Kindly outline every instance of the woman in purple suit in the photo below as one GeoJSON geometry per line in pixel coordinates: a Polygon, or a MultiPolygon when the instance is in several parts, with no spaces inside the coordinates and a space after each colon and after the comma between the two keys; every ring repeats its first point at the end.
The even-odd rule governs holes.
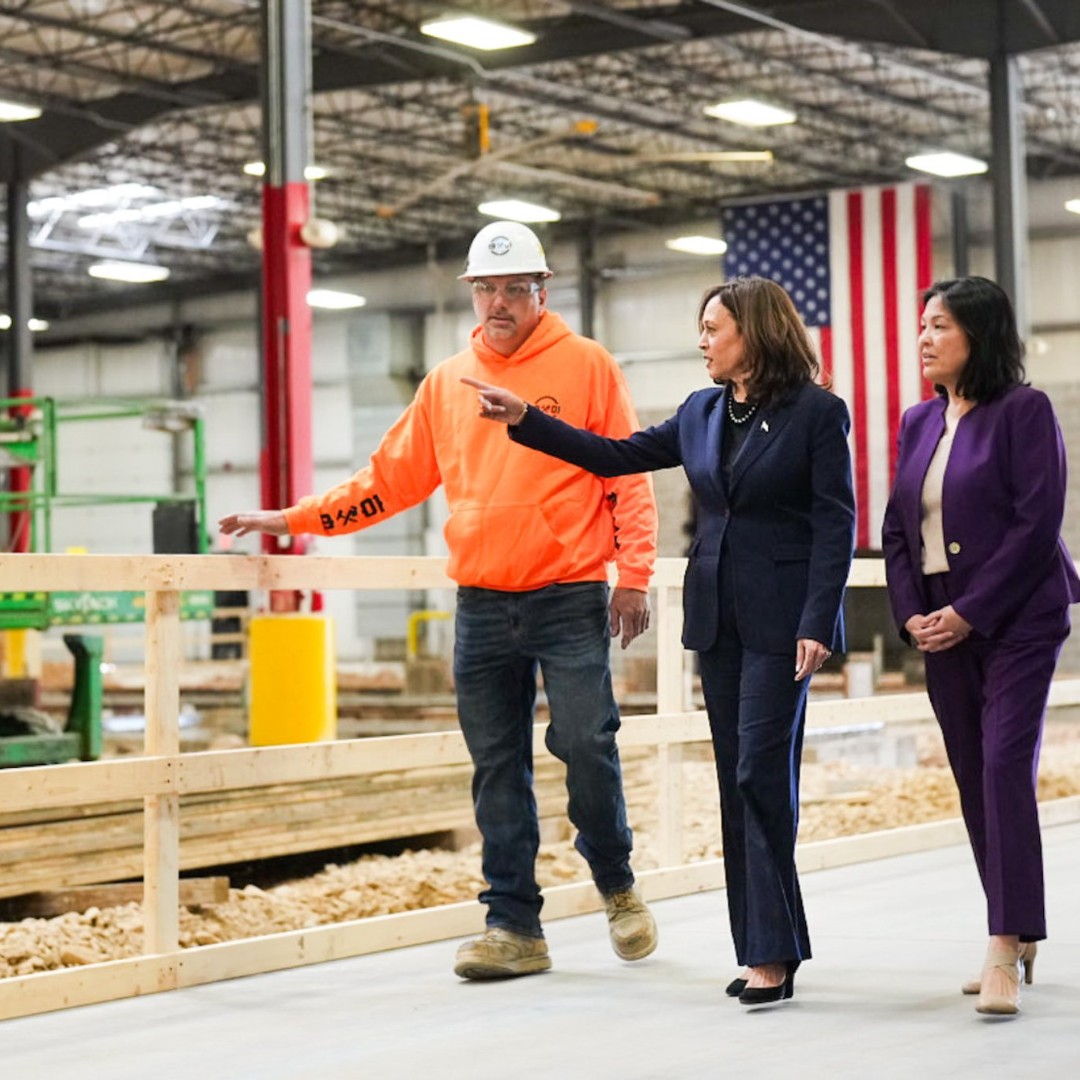
{"type": "Polygon", "coordinates": [[[989,946],[981,978],[963,985],[964,993],[978,993],[978,1012],[1010,1015],[1018,1011],[1020,974],[1030,983],[1037,941],[1045,937],[1043,874],[1035,779],[1048,690],[1060,649],[1069,632],[1069,604],[1080,600],[1080,581],[1060,535],[1065,503],[1066,463],[1061,434],[1048,397],[1024,383],[1023,349],[1009,298],[998,285],[980,276],[937,282],[925,293],[919,345],[924,375],[939,395],[908,410],[901,423],[896,480],[885,516],[883,540],[892,612],[905,639],[924,653],[928,694],[941,728],[988,906],[989,946]]]}

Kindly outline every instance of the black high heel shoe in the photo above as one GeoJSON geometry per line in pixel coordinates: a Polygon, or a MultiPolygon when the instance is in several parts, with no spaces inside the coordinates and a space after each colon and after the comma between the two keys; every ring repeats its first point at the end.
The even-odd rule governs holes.
{"type": "Polygon", "coordinates": [[[730,997],[739,997],[747,986],[747,979],[739,977],[732,980],[725,989],[725,994],[730,997]]]}
{"type": "Polygon", "coordinates": [[[771,987],[745,987],[738,996],[739,1002],[744,1005],[753,1006],[773,1003],[792,998],[793,993],[795,970],[789,969],[782,983],[771,987]]]}

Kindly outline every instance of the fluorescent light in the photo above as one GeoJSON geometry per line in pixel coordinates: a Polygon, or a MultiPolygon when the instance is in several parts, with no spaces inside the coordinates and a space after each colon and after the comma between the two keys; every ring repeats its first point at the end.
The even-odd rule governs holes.
{"type": "Polygon", "coordinates": [[[479,50],[487,51],[528,45],[536,41],[536,35],[505,24],[473,16],[447,16],[421,23],[420,30],[424,34],[479,50]]]}
{"type": "Polygon", "coordinates": [[[1064,206],[1066,210],[1080,215],[1080,198],[1072,199],[1065,202],[1064,206]]]}
{"type": "Polygon", "coordinates": [[[716,118],[745,126],[760,127],[794,123],[797,118],[796,114],[789,110],[752,99],[742,99],[718,103],[704,108],[705,113],[716,118]]]}
{"type": "MultiPolygon", "coordinates": [[[[312,181],[325,179],[329,174],[329,170],[323,166],[315,165],[307,165],[304,171],[305,179],[312,181]]],[[[265,175],[266,167],[263,161],[253,161],[244,164],[243,170],[245,174],[256,177],[261,177],[265,175]]]]}
{"type": "Polygon", "coordinates": [[[149,221],[157,218],[178,217],[188,211],[197,210],[212,210],[216,206],[225,206],[225,200],[213,195],[191,195],[186,199],[171,199],[165,202],[151,203],[145,206],[128,206],[121,210],[103,211],[97,214],[86,214],[76,222],[80,229],[104,229],[112,225],[119,225],[126,221],[149,221]]]}
{"type": "MultiPolygon", "coordinates": [[[[40,332],[48,329],[49,325],[48,321],[35,318],[30,318],[27,325],[31,332],[40,332]]],[[[0,331],[5,331],[11,329],[12,321],[9,315],[5,313],[0,313],[0,331]]]]}
{"type": "Polygon", "coordinates": [[[196,196],[150,204],[140,207],[130,207],[119,210],[101,212],[80,217],[77,221],[78,227],[88,229],[104,228],[114,224],[145,221],[180,216],[186,211],[210,209],[224,204],[224,200],[214,196],[196,196]]]}
{"type": "Polygon", "coordinates": [[[148,198],[160,194],[159,189],[152,186],[136,183],[125,183],[103,188],[90,189],[63,196],[52,196],[32,201],[28,205],[28,215],[33,218],[41,218],[55,212],[61,212],[69,210],[111,206],[125,201],[148,198]]]}
{"type": "Polygon", "coordinates": [[[979,159],[961,154],[946,151],[915,155],[906,159],[904,164],[913,169],[944,177],[955,177],[985,173],[988,169],[988,163],[979,159]]]}
{"type": "Polygon", "coordinates": [[[516,199],[487,201],[477,206],[480,213],[499,219],[506,219],[526,223],[554,222],[561,218],[561,214],[554,209],[516,199]]]}
{"type": "Polygon", "coordinates": [[[312,289],[307,294],[307,300],[310,307],[331,310],[345,310],[361,307],[366,304],[366,298],[358,294],[328,289],[312,289]]]}
{"type": "Polygon", "coordinates": [[[88,269],[88,274],[94,278],[132,283],[147,283],[165,280],[171,275],[168,268],[151,264],[119,261],[105,261],[93,264],[88,269]]]}
{"type": "Polygon", "coordinates": [[[686,235],[666,240],[664,245],[672,250],[684,253],[703,256],[718,255],[724,254],[727,249],[727,243],[722,239],[697,235],[686,235]]]}
{"type": "Polygon", "coordinates": [[[16,122],[35,119],[41,116],[42,112],[41,108],[5,100],[0,100],[0,122],[16,122]]]}

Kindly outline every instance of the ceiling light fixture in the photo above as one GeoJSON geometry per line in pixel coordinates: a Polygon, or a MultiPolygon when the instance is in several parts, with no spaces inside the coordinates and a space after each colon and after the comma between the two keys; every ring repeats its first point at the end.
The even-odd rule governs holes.
{"type": "Polygon", "coordinates": [[[446,16],[421,23],[420,29],[423,34],[471,48],[487,51],[524,46],[536,42],[536,35],[506,24],[474,16],[446,16]]]}
{"type": "Polygon", "coordinates": [[[1080,198],[1072,199],[1065,202],[1064,207],[1066,210],[1076,214],[1080,214],[1080,198]]]}
{"type": "MultiPolygon", "coordinates": [[[[324,179],[329,175],[329,170],[323,166],[315,165],[307,165],[304,171],[305,180],[316,181],[324,179]]],[[[243,169],[245,174],[256,177],[261,177],[265,175],[266,167],[263,161],[252,161],[244,164],[243,169]]]]}
{"type": "Polygon", "coordinates": [[[907,158],[904,163],[910,168],[939,176],[948,178],[986,173],[988,169],[987,162],[970,156],[949,151],[915,155],[907,158]]]}
{"type": "Polygon", "coordinates": [[[0,122],[18,122],[40,118],[42,112],[41,108],[7,100],[0,100],[0,122]]]}
{"type": "Polygon", "coordinates": [[[38,200],[31,201],[28,205],[28,215],[33,218],[45,217],[54,212],[88,208],[112,206],[135,199],[144,199],[160,194],[159,188],[138,183],[125,183],[103,188],[90,189],[63,196],[51,196],[38,200]]]}
{"type": "Polygon", "coordinates": [[[358,308],[366,305],[366,298],[361,295],[337,290],[317,288],[310,290],[307,294],[307,301],[310,307],[329,310],[345,310],[358,308]]]}
{"type": "Polygon", "coordinates": [[[172,200],[118,210],[101,212],[80,217],[77,221],[78,227],[86,229],[104,228],[114,224],[146,221],[180,216],[187,211],[208,210],[224,204],[224,200],[214,196],[194,196],[178,200],[172,200]]]}
{"type": "Polygon", "coordinates": [[[797,119],[796,112],[753,99],[741,99],[717,103],[704,108],[705,114],[732,123],[754,127],[762,127],[795,123],[797,119]]]}
{"type": "MultiPolygon", "coordinates": [[[[48,321],[35,318],[30,318],[27,323],[28,327],[31,332],[40,332],[48,329],[49,325],[48,321]]],[[[9,315],[5,313],[0,313],[0,331],[5,331],[10,329],[12,321],[9,315]]]]}
{"type": "Polygon", "coordinates": [[[683,253],[701,256],[711,256],[724,254],[728,246],[724,240],[718,238],[701,235],[685,235],[666,240],[664,245],[669,249],[683,253]]]}
{"type": "Polygon", "coordinates": [[[478,206],[479,213],[498,219],[506,219],[526,223],[541,223],[558,221],[561,217],[560,212],[551,208],[515,199],[507,199],[484,202],[478,206]]]}
{"type": "Polygon", "coordinates": [[[146,263],[139,263],[114,260],[95,263],[88,268],[89,275],[98,279],[118,281],[128,283],[148,283],[162,281],[170,277],[170,270],[164,267],[146,263]]]}

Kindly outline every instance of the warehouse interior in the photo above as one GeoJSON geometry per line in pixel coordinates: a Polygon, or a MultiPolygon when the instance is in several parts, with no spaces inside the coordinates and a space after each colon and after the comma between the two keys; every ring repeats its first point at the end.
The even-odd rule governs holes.
{"type": "MultiPolygon", "coordinates": [[[[1080,551],[1080,9],[1073,0],[0,0],[1,353],[7,422],[0,441],[18,444],[27,426],[21,398],[48,402],[34,415],[58,492],[26,547],[17,512],[4,512],[7,551],[121,556],[257,556],[258,537],[221,538],[213,523],[228,512],[266,505],[268,269],[286,248],[302,247],[310,276],[308,491],[324,491],[362,466],[426,373],[461,348],[476,323],[467,287],[459,279],[470,237],[526,202],[554,272],[547,301],[576,331],[598,339],[625,373],[643,426],[668,418],[689,393],[705,384],[695,324],[700,295],[724,277],[724,210],[769,201],[908,185],[929,185],[929,240],[933,277],[983,273],[1002,282],[1015,300],[1027,343],[1027,378],[1051,397],[1073,465],[1063,534],[1080,551]],[[455,14],[492,19],[524,42],[488,50],[434,36],[431,26],[455,14]],[[303,243],[271,235],[267,190],[306,178],[303,243]],[[724,119],[718,105],[752,98],[792,117],[762,125],[724,119]],[[926,156],[960,155],[928,174],[926,156]]],[[[296,592],[302,609],[330,617],[338,712],[332,727],[338,739],[454,730],[450,582],[422,589],[306,587],[296,592]]],[[[103,754],[150,753],[139,722],[149,647],[142,614],[49,616],[39,632],[5,611],[5,681],[43,682],[45,711],[66,711],[77,695],[70,634],[102,635],[103,754]]],[[[250,747],[248,623],[272,605],[271,589],[222,590],[186,596],[176,753],[250,747]]],[[[417,847],[408,871],[421,884],[451,880],[439,851],[470,851],[468,775],[463,763],[438,792],[408,787],[391,794],[326,785],[318,796],[388,824],[333,828],[304,844],[312,869],[365,846],[417,847]],[[442,823],[395,834],[401,801],[431,799],[442,823]]],[[[807,842],[828,841],[832,813],[849,820],[879,813],[867,776],[829,771],[945,762],[924,725],[881,737],[835,721],[811,746],[807,842]]],[[[821,674],[824,704],[866,684],[877,695],[920,690],[920,671],[892,629],[881,586],[848,592],[851,655],[835,658],[821,674]]],[[[440,494],[376,528],[305,545],[306,556],[443,558],[446,508],[440,494]]],[[[626,712],[658,709],[656,627],[611,661],[626,712]]],[[[0,951],[16,979],[133,954],[67,946],[38,966],[12,906],[0,951]]],[[[1065,802],[1080,794],[1075,703],[1064,693],[1042,780],[1065,802]]],[[[681,472],[657,474],[661,557],[685,557],[692,500],[681,472]]],[[[1059,995],[1044,1019],[1045,1067],[1063,1055],[1075,935],[1060,938],[1054,982],[1059,995]]],[[[884,864],[826,870],[816,901],[823,910],[848,886],[872,904],[894,887],[884,864]]],[[[657,1062],[590,1062],[590,1074],[711,1076],[716,1063],[692,1054],[666,1074],[657,1062]]],[[[690,858],[716,858],[715,810],[701,808],[691,827],[690,858]]],[[[200,1003],[164,1004],[194,989],[157,996],[164,1024],[172,1009],[243,1009],[245,980],[227,1002],[205,995],[200,1003]]],[[[967,856],[959,847],[911,859],[911,875],[943,873],[967,856]]],[[[26,458],[1,456],[4,508],[16,506],[26,458]]],[[[66,1016],[90,1016],[113,1005],[5,1022],[33,1038],[66,1016]]],[[[537,773],[551,807],[547,838],[563,844],[557,776],[537,773]]],[[[292,972],[328,985],[348,963],[395,964],[395,953],[292,972]]],[[[229,937],[192,919],[180,928],[187,947],[218,946],[229,937]]],[[[654,803],[650,759],[628,757],[642,808],[654,803]]],[[[1055,842],[1059,892],[1076,876],[1075,843],[1055,842]]],[[[319,1075],[352,1076],[384,1058],[325,1061],[319,1075]]],[[[899,1010],[928,1009],[913,972],[904,972],[899,1010]]],[[[1080,640],[1068,641],[1058,668],[1062,678],[1080,674],[1080,640]]],[[[258,1075],[314,1076],[317,1067],[263,1062],[258,1075]]],[[[443,903],[474,896],[475,868],[447,887],[443,903]]],[[[197,873],[220,877],[245,859],[208,855],[197,873]]],[[[847,954],[819,1004],[840,995],[856,956],[847,954]]],[[[278,932],[300,933],[303,912],[268,915],[278,932]]],[[[102,916],[115,944],[139,913],[102,916]]],[[[450,945],[420,944],[426,980],[450,945]]],[[[275,789],[251,814],[295,805],[275,789]]],[[[685,767],[706,779],[712,766],[688,747],[685,767]]],[[[586,914],[558,925],[573,950],[586,914]]],[[[882,1039],[902,1040],[904,1030],[875,1012],[882,1039]]],[[[684,917],[717,923],[722,908],[697,906],[684,917]]],[[[552,855],[552,887],[574,879],[552,855]]],[[[858,554],[870,561],[881,555],[877,533],[858,554]]],[[[352,880],[327,884],[326,896],[361,888],[352,880]]],[[[917,826],[922,819],[885,816],[885,827],[917,826]]],[[[520,1009],[544,1013],[542,998],[522,997],[520,1009]]],[[[69,1075],[127,1075],[117,1065],[69,1075]]],[[[825,1075],[826,1043],[808,1075],[825,1075]]],[[[831,1075],[863,1075],[853,1058],[831,1075]]],[[[677,971],[663,994],[683,998],[677,971]]],[[[549,1076],[547,1057],[523,1075],[549,1076]]],[[[459,1019],[451,1003],[440,1005],[448,1024],[459,1019]]],[[[331,919],[358,919],[347,903],[331,919]]],[[[243,1064],[208,1075],[244,1075],[243,1064]]]]}

